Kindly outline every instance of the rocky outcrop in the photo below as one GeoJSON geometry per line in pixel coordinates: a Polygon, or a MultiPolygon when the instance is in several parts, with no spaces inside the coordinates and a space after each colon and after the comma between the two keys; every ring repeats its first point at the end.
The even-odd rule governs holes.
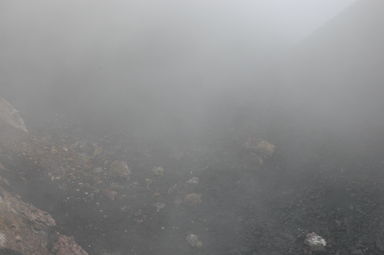
{"type": "Polygon", "coordinates": [[[19,113],[8,101],[3,98],[0,97],[0,124],[5,126],[7,125],[22,132],[28,133],[28,131],[25,125],[24,121],[21,117],[19,113]]]}
{"type": "Polygon", "coordinates": [[[24,140],[28,137],[28,131],[23,120],[18,112],[15,107],[6,100],[0,96],[0,150],[5,150],[20,151],[24,140]]]}
{"type": "MultiPolygon", "coordinates": [[[[56,222],[48,213],[37,208],[32,205],[25,202],[15,193],[15,189],[5,177],[8,176],[18,175],[5,167],[0,162],[0,254],[16,254],[31,255],[35,254],[44,255],[62,255],[66,254],[81,255],[88,254],[75,242],[73,238],[62,235],[55,230],[56,226],[56,222]]],[[[26,153],[32,148],[31,139],[26,128],[23,120],[16,110],[9,102],[0,97],[0,154],[11,156],[12,153],[29,155],[26,153]]]]}
{"type": "MultiPolygon", "coordinates": [[[[27,255],[31,254],[48,255],[61,255],[65,254],[82,255],[87,254],[72,238],[62,235],[55,230],[56,223],[54,219],[47,213],[29,204],[24,202],[18,197],[14,195],[2,188],[0,188],[0,255],[2,250],[13,251],[27,255]]],[[[3,178],[3,186],[5,181],[3,178]]]]}

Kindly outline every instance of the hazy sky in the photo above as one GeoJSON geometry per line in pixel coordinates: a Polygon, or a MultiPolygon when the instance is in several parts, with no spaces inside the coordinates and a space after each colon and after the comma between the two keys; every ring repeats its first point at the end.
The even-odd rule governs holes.
{"type": "MultiPolygon", "coordinates": [[[[48,91],[48,87],[66,88],[70,87],[77,88],[80,83],[86,92],[96,90],[99,86],[105,95],[106,87],[116,99],[113,88],[120,92],[120,87],[133,84],[138,87],[144,84],[152,88],[159,84],[171,87],[185,87],[224,86],[224,83],[238,85],[239,77],[244,77],[247,71],[253,77],[258,56],[278,52],[279,46],[286,47],[310,34],[325,22],[339,13],[356,0],[107,0],[1,0],[0,5],[0,33],[5,38],[1,41],[0,56],[0,69],[3,73],[0,80],[4,86],[15,90],[16,86],[22,88],[24,94],[30,98],[34,93],[39,99],[41,91],[48,91]]],[[[158,92],[153,89],[147,89],[151,92],[158,96],[158,92]]]]}
{"type": "MultiPolygon", "coordinates": [[[[115,20],[125,22],[129,19],[150,27],[155,23],[175,24],[192,33],[196,30],[200,31],[206,29],[207,33],[214,33],[224,41],[239,38],[245,39],[251,44],[258,44],[257,48],[263,44],[268,44],[267,48],[296,42],[304,38],[350,5],[357,0],[192,0],[170,0],[156,1],[152,0],[136,1],[130,1],[114,0],[110,10],[115,13],[117,5],[119,15],[114,14],[115,20]]],[[[199,33],[198,38],[205,37],[199,33]]]]}
{"type": "MultiPolygon", "coordinates": [[[[217,18],[221,19],[220,14],[224,14],[229,23],[237,20],[243,24],[249,23],[250,26],[263,24],[266,29],[271,29],[271,33],[276,32],[286,39],[296,40],[301,38],[320,26],[357,0],[235,0],[218,0],[173,1],[168,7],[176,5],[175,11],[186,8],[196,7],[193,14],[206,12],[209,16],[215,13],[219,14],[217,18]]],[[[158,1],[158,8],[152,6],[154,12],[163,9],[165,1],[158,1]]]]}
{"type": "Polygon", "coordinates": [[[312,32],[318,27],[322,25],[330,19],[338,15],[339,13],[357,0],[256,0],[252,1],[247,1],[253,4],[255,9],[262,8],[260,13],[267,26],[271,26],[271,28],[281,34],[282,37],[286,39],[296,41],[301,39],[312,32]]]}
{"type": "Polygon", "coordinates": [[[145,27],[152,29],[156,29],[159,23],[175,26],[181,26],[185,30],[192,29],[198,29],[209,26],[208,31],[214,31],[216,26],[223,33],[231,34],[232,38],[237,36],[231,32],[236,31],[240,34],[244,32],[253,36],[264,36],[283,41],[298,41],[339,13],[349,5],[358,0],[216,0],[112,0],[108,1],[100,0],[89,1],[89,0],[68,1],[56,0],[51,1],[45,0],[28,1],[22,0],[5,0],[0,2],[0,15],[8,17],[8,21],[2,26],[12,26],[19,23],[31,23],[38,26],[38,21],[44,20],[54,26],[58,21],[60,15],[67,27],[71,27],[74,22],[81,23],[74,26],[85,25],[88,30],[102,30],[107,26],[124,26],[127,33],[145,27]],[[191,22],[190,27],[187,22],[191,22]]]}

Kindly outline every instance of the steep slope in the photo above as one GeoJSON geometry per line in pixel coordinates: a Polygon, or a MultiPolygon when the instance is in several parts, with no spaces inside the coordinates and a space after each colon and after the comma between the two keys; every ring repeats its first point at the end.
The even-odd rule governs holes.
{"type": "Polygon", "coordinates": [[[288,109],[284,114],[299,122],[335,131],[348,132],[376,131],[384,125],[384,119],[381,114],[384,109],[382,99],[384,74],[383,70],[384,58],[384,34],[382,30],[384,23],[384,2],[379,0],[362,0],[357,2],[343,13],[323,27],[296,47],[283,64],[282,88],[277,99],[281,105],[288,109]]]}
{"type": "MultiPolygon", "coordinates": [[[[15,187],[7,177],[13,178],[19,174],[9,169],[0,162],[0,254],[23,254],[27,255],[32,254],[50,255],[71,254],[85,255],[87,254],[72,238],[62,235],[56,231],[56,222],[49,214],[29,204],[22,201],[17,191],[20,187],[15,187]]],[[[21,153],[24,144],[28,139],[28,132],[21,117],[13,106],[4,99],[0,97],[0,149],[1,161],[6,157],[6,151],[10,150],[16,153],[21,153]]]]}

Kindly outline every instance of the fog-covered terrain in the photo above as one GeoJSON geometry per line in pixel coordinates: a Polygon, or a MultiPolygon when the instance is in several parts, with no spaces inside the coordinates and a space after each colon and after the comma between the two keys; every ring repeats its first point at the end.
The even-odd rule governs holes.
{"type": "Polygon", "coordinates": [[[341,0],[337,3],[309,1],[260,1],[253,3],[249,1],[232,2],[202,1],[114,1],[107,3],[100,1],[3,1],[1,10],[2,48],[1,54],[2,90],[28,116],[32,116],[31,122],[43,125],[55,116],[93,125],[110,122],[124,129],[154,132],[170,132],[173,137],[177,131],[185,135],[209,122],[215,114],[213,107],[221,108],[220,101],[231,110],[246,99],[254,103],[264,100],[260,105],[266,108],[270,100],[270,85],[265,80],[270,78],[267,73],[273,58],[277,58],[286,49],[292,47],[293,43],[306,37],[326,20],[335,15],[351,1],[341,0]]]}
{"type": "Polygon", "coordinates": [[[123,255],[127,254],[308,255],[324,254],[353,255],[380,254],[384,253],[383,180],[384,123],[382,93],[384,51],[383,18],[384,3],[380,0],[346,0],[200,1],[89,1],[20,1],[0,2],[0,254],[70,254],[123,255]]]}

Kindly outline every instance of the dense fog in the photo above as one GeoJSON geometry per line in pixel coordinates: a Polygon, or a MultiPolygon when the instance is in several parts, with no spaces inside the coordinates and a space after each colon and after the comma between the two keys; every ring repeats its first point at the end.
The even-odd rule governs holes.
{"type": "MultiPolygon", "coordinates": [[[[384,3],[380,0],[227,0],[97,1],[85,0],[49,1],[5,0],[0,2],[0,191],[4,190],[49,213],[56,221],[55,231],[71,236],[90,255],[158,254],[305,255],[332,254],[375,255],[384,252],[383,186],[384,116],[383,88],[384,36],[382,31],[384,3]]],[[[18,238],[14,244],[6,238],[8,229],[0,222],[0,254],[5,249],[31,254],[18,238]]],[[[55,245],[48,245],[51,253],[61,255],[55,245]]],[[[4,215],[0,199],[0,219],[4,215]]]]}
{"type": "Polygon", "coordinates": [[[136,129],[162,133],[168,129],[173,137],[176,132],[188,133],[203,126],[217,114],[213,109],[220,108],[225,116],[230,111],[235,111],[245,100],[262,107],[268,107],[276,85],[267,82],[276,72],[271,65],[280,55],[299,41],[304,39],[327,20],[335,16],[352,1],[239,1],[235,3],[230,1],[115,1],[100,1],[5,1],[1,2],[1,71],[2,91],[36,124],[44,125],[56,115],[91,125],[106,123],[109,129],[112,123],[131,130],[136,129]]]}

